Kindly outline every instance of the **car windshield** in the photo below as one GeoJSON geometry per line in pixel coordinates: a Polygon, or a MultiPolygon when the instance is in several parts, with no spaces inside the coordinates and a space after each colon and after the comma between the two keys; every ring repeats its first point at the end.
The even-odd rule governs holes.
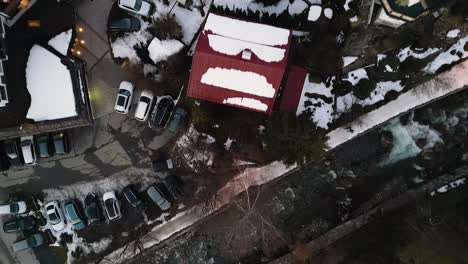
{"type": "Polygon", "coordinates": [[[116,215],[116,205],[113,199],[110,199],[105,201],[105,205],[108,211],[110,217],[115,217],[116,215]]]}
{"type": "Polygon", "coordinates": [[[10,158],[14,158],[18,157],[16,149],[13,142],[9,143],[8,143],[5,148],[5,151],[10,158]]]}
{"type": "Polygon", "coordinates": [[[78,218],[76,212],[76,211],[73,205],[72,204],[68,204],[66,209],[68,214],[70,218],[70,219],[74,219],[78,218]]]}
{"type": "Polygon", "coordinates": [[[10,211],[14,213],[18,212],[19,210],[19,205],[15,203],[16,204],[11,204],[10,207],[10,211]]]}
{"type": "Polygon", "coordinates": [[[61,139],[56,139],[54,143],[55,151],[57,153],[64,153],[65,151],[63,143],[61,139]]]}
{"type": "Polygon", "coordinates": [[[27,147],[27,146],[31,145],[31,140],[25,140],[21,142],[21,146],[23,147],[27,147]]]}
{"type": "Polygon", "coordinates": [[[53,224],[56,224],[60,222],[59,219],[57,212],[54,209],[54,212],[53,212],[48,215],[50,220],[53,224]]]}
{"type": "Polygon", "coordinates": [[[130,96],[130,92],[128,90],[120,89],[119,92],[119,94],[127,96],[130,96]]]}
{"type": "Polygon", "coordinates": [[[122,106],[126,105],[125,104],[126,98],[125,96],[121,96],[119,95],[117,103],[117,105],[122,106]]]}
{"type": "Polygon", "coordinates": [[[134,5],[135,10],[140,10],[140,9],[142,5],[142,0],[135,0],[135,7],[134,5]]]}
{"type": "Polygon", "coordinates": [[[148,104],[149,104],[151,100],[149,99],[151,98],[145,97],[144,96],[140,98],[140,101],[145,103],[148,104]]]}

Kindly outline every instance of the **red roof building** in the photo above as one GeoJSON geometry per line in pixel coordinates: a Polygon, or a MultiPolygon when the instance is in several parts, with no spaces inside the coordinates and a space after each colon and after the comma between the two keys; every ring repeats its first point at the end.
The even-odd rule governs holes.
{"type": "Polygon", "coordinates": [[[213,14],[209,14],[195,48],[188,90],[188,96],[221,104],[225,104],[250,110],[267,113],[271,112],[286,68],[291,39],[291,31],[267,25],[243,21],[213,14]]]}

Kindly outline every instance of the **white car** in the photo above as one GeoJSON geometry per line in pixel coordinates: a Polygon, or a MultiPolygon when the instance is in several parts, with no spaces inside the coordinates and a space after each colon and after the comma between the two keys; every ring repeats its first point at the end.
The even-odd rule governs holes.
{"type": "Polygon", "coordinates": [[[36,164],[37,159],[36,156],[34,141],[33,136],[23,136],[20,141],[21,141],[20,145],[23,156],[24,163],[28,165],[32,165],[36,164]]]}
{"type": "Polygon", "coordinates": [[[123,114],[127,114],[130,108],[132,101],[133,94],[134,88],[133,84],[127,81],[122,81],[124,82],[121,82],[116,100],[115,107],[115,111],[118,113],[123,114]]]}
{"type": "Polygon", "coordinates": [[[53,201],[46,204],[45,208],[48,221],[51,225],[54,231],[62,231],[65,227],[65,222],[62,211],[57,201],[53,201]]]}
{"type": "Polygon", "coordinates": [[[27,209],[26,203],[23,201],[17,201],[19,202],[15,202],[8,204],[0,205],[0,215],[19,214],[25,213],[27,209]]]}
{"type": "Polygon", "coordinates": [[[107,216],[108,217],[110,221],[115,221],[121,218],[122,217],[118,200],[115,194],[115,192],[105,192],[103,196],[104,205],[107,216]]]}
{"type": "Polygon", "coordinates": [[[151,16],[154,12],[155,11],[155,7],[151,2],[144,0],[118,0],[118,4],[120,8],[126,11],[137,14],[143,16],[151,16]]]}
{"type": "Polygon", "coordinates": [[[153,101],[154,97],[153,93],[149,90],[145,90],[141,93],[135,113],[135,119],[139,121],[146,121],[149,115],[153,101]]]}

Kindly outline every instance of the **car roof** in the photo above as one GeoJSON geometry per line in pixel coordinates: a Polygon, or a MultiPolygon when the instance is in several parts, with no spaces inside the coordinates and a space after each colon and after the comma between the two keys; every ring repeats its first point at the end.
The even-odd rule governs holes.
{"type": "Polygon", "coordinates": [[[28,146],[21,146],[22,150],[23,158],[25,163],[33,163],[34,161],[31,145],[26,145],[28,146]]]}
{"type": "Polygon", "coordinates": [[[127,90],[131,92],[133,92],[133,84],[130,82],[126,81],[122,81],[119,86],[119,89],[122,89],[127,90]]]}
{"type": "Polygon", "coordinates": [[[144,118],[146,110],[149,106],[149,104],[144,102],[141,102],[141,100],[138,104],[137,108],[135,112],[135,116],[139,118],[144,118]]]}

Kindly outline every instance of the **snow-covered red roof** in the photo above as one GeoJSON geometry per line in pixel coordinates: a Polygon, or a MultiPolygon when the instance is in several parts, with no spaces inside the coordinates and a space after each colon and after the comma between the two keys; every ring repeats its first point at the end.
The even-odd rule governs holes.
{"type": "Polygon", "coordinates": [[[188,95],[192,97],[222,104],[226,104],[251,110],[270,113],[286,67],[291,38],[290,30],[257,23],[249,22],[210,13],[200,35],[195,49],[188,91],[188,95]]]}

